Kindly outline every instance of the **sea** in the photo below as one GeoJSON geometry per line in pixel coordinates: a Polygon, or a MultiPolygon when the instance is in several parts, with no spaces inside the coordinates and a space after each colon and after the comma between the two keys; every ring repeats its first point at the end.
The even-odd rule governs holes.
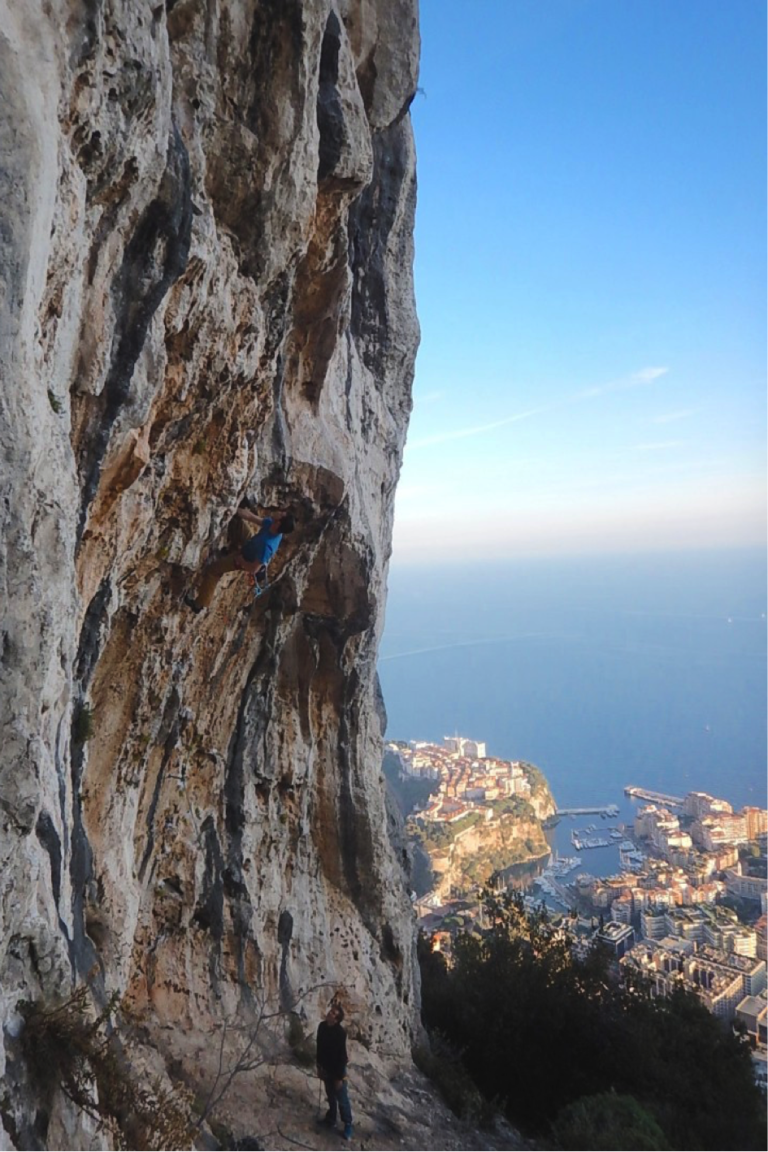
{"type": "Polygon", "coordinates": [[[547,777],[559,808],[618,805],[620,816],[607,822],[598,815],[562,819],[550,837],[558,855],[580,855],[582,871],[608,876],[619,870],[618,842],[575,853],[571,832],[595,824],[594,836],[606,838],[606,825],[631,827],[638,803],[623,794],[628,784],[679,797],[694,789],[722,797],[737,809],[745,805],[768,806],[767,747],[766,555],[761,549],[533,559],[436,568],[392,565],[378,670],[388,717],[386,739],[440,741],[456,733],[486,743],[487,755],[535,763],[547,777]]]}

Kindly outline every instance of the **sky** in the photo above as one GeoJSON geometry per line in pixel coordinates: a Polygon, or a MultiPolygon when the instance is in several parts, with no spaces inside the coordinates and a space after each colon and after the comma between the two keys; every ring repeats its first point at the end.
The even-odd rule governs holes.
{"type": "Polygon", "coordinates": [[[494,559],[766,544],[766,5],[757,0],[421,0],[421,87],[411,108],[417,149],[416,298],[422,337],[416,365],[414,405],[396,502],[393,565],[466,560],[468,552],[494,559]]]}

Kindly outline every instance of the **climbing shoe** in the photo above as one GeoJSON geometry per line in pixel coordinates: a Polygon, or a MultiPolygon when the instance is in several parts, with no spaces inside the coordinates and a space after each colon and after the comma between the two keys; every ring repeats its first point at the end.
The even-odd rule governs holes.
{"type": "Polygon", "coordinates": [[[186,594],[183,599],[184,604],[190,608],[196,615],[203,610],[202,606],[198,605],[196,599],[189,594],[186,594]]]}
{"type": "Polygon", "coordinates": [[[346,1124],[344,1128],[342,1136],[345,1141],[351,1141],[353,1134],[353,1128],[352,1124],[346,1124]]]}
{"type": "Polygon", "coordinates": [[[331,1114],[329,1110],[320,1122],[324,1126],[330,1128],[335,1127],[336,1120],[331,1114]]]}

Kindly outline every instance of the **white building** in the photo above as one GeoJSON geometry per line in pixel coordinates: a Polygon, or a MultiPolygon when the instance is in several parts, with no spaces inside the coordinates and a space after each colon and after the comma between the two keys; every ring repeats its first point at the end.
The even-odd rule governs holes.
{"type": "Polygon", "coordinates": [[[764,962],[740,956],[725,957],[706,948],[690,953],[695,946],[693,941],[674,941],[674,946],[669,948],[667,939],[656,943],[645,943],[622,962],[632,964],[651,977],[658,993],[668,993],[681,984],[696,992],[713,1014],[727,1021],[734,1019],[737,1007],[745,996],[758,996],[765,987],[766,972],[764,962]]]}
{"type": "Polygon", "coordinates": [[[486,756],[486,746],[484,742],[477,742],[461,736],[445,736],[443,741],[444,745],[451,753],[471,759],[484,759],[486,756]]]}
{"type": "Polygon", "coordinates": [[[727,801],[716,798],[704,792],[689,792],[685,798],[683,805],[683,813],[698,820],[708,815],[730,814],[733,810],[731,805],[727,801]]]}
{"type": "Polygon", "coordinates": [[[728,891],[735,895],[745,899],[754,900],[760,900],[764,895],[768,886],[765,879],[761,878],[742,875],[740,865],[734,868],[730,868],[725,871],[725,878],[728,891]]]}
{"type": "Polygon", "coordinates": [[[660,940],[667,935],[668,931],[665,913],[663,910],[652,908],[642,909],[640,913],[640,927],[642,938],[649,940],[660,940]]]}

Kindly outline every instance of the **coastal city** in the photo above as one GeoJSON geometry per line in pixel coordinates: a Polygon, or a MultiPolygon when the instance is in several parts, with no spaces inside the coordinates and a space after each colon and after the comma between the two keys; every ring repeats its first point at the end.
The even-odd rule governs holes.
{"type": "MultiPolygon", "coordinates": [[[[546,826],[569,819],[572,854],[553,854],[526,878],[525,905],[531,910],[546,902],[552,916],[561,915],[578,951],[586,950],[596,937],[609,949],[620,971],[632,968],[647,977],[659,994],[681,985],[695,992],[715,1016],[746,1029],[755,1050],[757,1077],[764,1081],[768,1017],[767,959],[768,888],[766,877],[768,810],[749,806],[737,811],[726,800],[698,791],[673,797],[628,784],[624,793],[638,803],[632,824],[618,824],[619,806],[559,810],[554,803],[535,803],[536,815],[546,826]],[[619,868],[612,876],[594,876],[583,865],[588,850],[613,845],[618,850],[619,868]]],[[[386,752],[396,760],[401,780],[429,783],[429,794],[409,812],[409,825],[429,842],[435,828],[444,828],[439,851],[451,853],[445,834],[455,827],[458,841],[471,821],[474,834],[499,811],[499,801],[510,797],[531,801],[531,765],[486,756],[486,744],[454,735],[437,744],[420,741],[388,743],[386,752]]],[[[478,884],[457,883],[454,874],[450,893],[441,886],[413,895],[420,928],[431,938],[433,946],[450,955],[452,936],[483,924],[478,884]]],[[[482,879],[501,885],[507,881],[503,871],[482,879]]]]}
{"type": "Polygon", "coordinates": [[[442,746],[414,740],[408,745],[389,744],[388,749],[400,758],[402,772],[406,776],[437,782],[436,796],[420,813],[421,819],[438,823],[455,823],[472,812],[481,812],[490,816],[489,802],[514,795],[528,799],[531,793],[530,783],[520,762],[510,762],[487,756],[485,744],[457,736],[445,738],[442,746]]]}

